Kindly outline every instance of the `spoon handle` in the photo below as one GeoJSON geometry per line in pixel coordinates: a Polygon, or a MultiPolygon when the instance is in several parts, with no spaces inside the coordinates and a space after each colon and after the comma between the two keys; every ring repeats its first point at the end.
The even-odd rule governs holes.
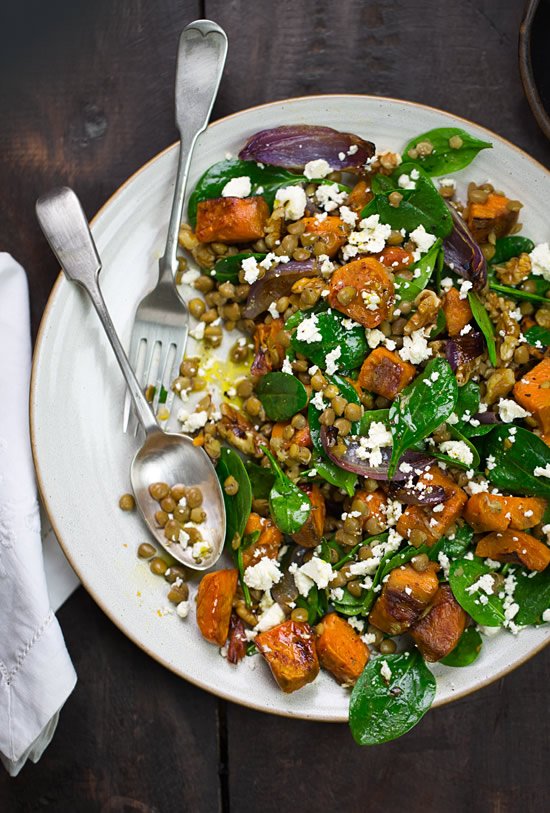
{"type": "Polygon", "coordinates": [[[102,265],[84,213],[79,200],[73,190],[67,187],[52,190],[39,198],[36,204],[36,214],[42,230],[53,252],[57,258],[67,278],[81,286],[88,294],[97,312],[114,352],[134,403],[137,416],[146,434],[162,431],[142,391],[124,350],[109,314],[98,283],[98,276],[102,265]]]}
{"type": "Polygon", "coordinates": [[[222,75],[227,53],[227,36],[220,26],[209,20],[198,20],[189,24],[181,34],[178,47],[175,92],[176,122],[180,135],[178,166],[164,256],[160,260],[161,276],[169,272],[171,279],[177,270],[176,257],[179,231],[182,218],[185,189],[193,150],[198,136],[206,129],[222,75]]]}

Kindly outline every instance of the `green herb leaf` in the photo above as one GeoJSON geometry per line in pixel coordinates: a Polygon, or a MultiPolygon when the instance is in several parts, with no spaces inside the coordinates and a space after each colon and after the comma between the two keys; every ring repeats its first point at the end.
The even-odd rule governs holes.
{"type": "Polygon", "coordinates": [[[465,629],[458,643],[452,651],[445,657],[440,660],[442,664],[453,667],[464,667],[470,665],[478,658],[482,645],[482,638],[478,631],[472,626],[465,629]]]}
{"type": "Polygon", "coordinates": [[[542,617],[544,611],[550,609],[550,566],[543,571],[534,573],[521,568],[514,572],[517,579],[517,585],[514,592],[514,600],[520,608],[513,622],[521,626],[538,625],[544,623],[542,617]]]}
{"type": "Polygon", "coordinates": [[[364,412],[360,422],[360,426],[358,434],[362,436],[368,435],[370,425],[374,422],[380,422],[389,428],[389,409],[378,409],[376,410],[368,410],[364,412]]]}
{"type": "Polygon", "coordinates": [[[479,558],[470,559],[461,558],[451,564],[449,575],[449,582],[454,596],[463,609],[473,618],[475,622],[484,626],[501,626],[505,619],[503,607],[503,600],[496,594],[488,595],[482,588],[471,593],[467,591],[484,575],[492,573],[491,569],[479,558]],[[483,597],[487,598],[487,603],[483,603],[483,597]]]}
{"type": "Polygon", "coordinates": [[[516,235],[512,236],[508,236],[497,239],[495,245],[495,253],[490,261],[492,266],[504,263],[513,258],[523,253],[529,253],[534,249],[535,245],[533,241],[523,236],[516,235]]]}
{"type": "Polygon", "coordinates": [[[308,182],[305,176],[295,174],[287,170],[268,165],[261,166],[253,161],[242,161],[238,159],[229,159],[217,163],[212,166],[202,175],[189,199],[188,208],[188,218],[191,225],[195,227],[198,202],[205,200],[221,197],[223,189],[228,182],[234,178],[245,176],[250,177],[252,189],[251,195],[257,195],[259,186],[263,189],[261,193],[271,207],[277,190],[281,187],[298,183],[308,182]]]}
{"type": "MultiPolygon", "coordinates": [[[[345,316],[335,311],[329,310],[315,314],[317,328],[321,336],[321,341],[308,342],[298,339],[295,331],[291,338],[291,343],[296,352],[301,353],[322,369],[326,367],[326,355],[339,347],[342,353],[336,362],[342,371],[350,371],[360,366],[369,351],[364,328],[357,323],[350,328],[344,326],[345,316]]],[[[310,319],[312,314],[305,314],[310,319]]]]}
{"type": "Polygon", "coordinates": [[[487,476],[490,481],[503,490],[524,495],[540,496],[550,500],[550,478],[533,474],[536,467],[544,468],[550,464],[550,449],[543,440],[527,429],[508,425],[496,427],[490,435],[485,446],[486,456],[493,455],[495,460],[495,466],[487,471],[487,476]]]}
{"type": "Polygon", "coordinates": [[[468,300],[475,320],[483,334],[486,341],[489,360],[495,368],[498,364],[494,335],[494,327],[484,306],[477,293],[470,291],[468,293],[468,300]]]}
{"type": "Polygon", "coordinates": [[[528,343],[533,346],[541,345],[545,347],[550,346],[550,329],[542,327],[537,325],[530,328],[525,332],[524,336],[528,343]]]}
{"type": "Polygon", "coordinates": [[[241,457],[231,449],[224,447],[221,452],[216,471],[219,480],[221,484],[226,514],[226,544],[230,545],[235,537],[242,538],[252,507],[252,491],[249,477],[241,457]],[[237,493],[233,495],[228,495],[223,488],[224,482],[228,476],[233,476],[239,485],[237,493]]]}
{"type": "Polygon", "coordinates": [[[454,410],[458,395],[456,379],[448,362],[440,357],[430,361],[423,372],[407,387],[399,395],[392,404],[389,411],[390,426],[393,439],[393,446],[388,475],[388,479],[392,478],[400,458],[405,451],[432,433],[454,410]],[[432,374],[437,374],[436,381],[431,380],[432,374]],[[429,381],[430,386],[424,382],[429,381]]]}
{"type": "Polygon", "coordinates": [[[309,591],[307,597],[299,596],[296,600],[296,606],[307,609],[308,613],[308,623],[312,625],[316,624],[326,613],[328,607],[327,590],[321,590],[314,584],[309,591]]]}
{"type": "Polygon", "coordinates": [[[430,708],[435,697],[436,680],[417,650],[391,655],[369,661],[353,689],[350,701],[349,724],[355,741],[361,745],[376,745],[393,740],[404,734],[416,725],[430,708]],[[382,665],[385,661],[391,672],[391,677],[388,682],[381,674],[382,665]]]}
{"type": "Polygon", "coordinates": [[[269,419],[275,421],[283,421],[290,418],[306,406],[308,397],[305,387],[299,379],[288,373],[282,372],[269,372],[262,377],[256,389],[256,394],[261,402],[269,419]]]}
{"type": "Polygon", "coordinates": [[[268,499],[275,478],[270,468],[261,466],[247,459],[245,465],[250,481],[254,498],[259,499],[268,499]]]}
{"type": "Polygon", "coordinates": [[[414,149],[421,142],[430,142],[434,149],[429,155],[417,157],[414,161],[419,164],[429,176],[440,176],[460,170],[469,165],[480,151],[492,147],[491,143],[482,141],[459,128],[449,127],[441,127],[426,132],[409,141],[403,151],[403,156],[408,156],[409,150],[414,149]],[[461,147],[455,148],[450,146],[449,142],[452,137],[459,137],[462,142],[461,147]]]}
{"type": "Polygon", "coordinates": [[[434,545],[429,548],[428,553],[430,560],[434,561],[438,561],[439,554],[442,553],[451,559],[462,557],[472,542],[473,538],[473,530],[468,524],[459,525],[452,538],[447,537],[443,537],[434,545]]]}
{"type": "Polygon", "coordinates": [[[241,548],[244,550],[256,543],[261,534],[261,530],[256,530],[248,534],[244,534],[242,541],[241,548]]]}
{"type": "Polygon", "coordinates": [[[409,562],[414,557],[423,553],[427,553],[429,549],[426,546],[422,545],[418,547],[412,546],[407,546],[393,555],[383,565],[380,575],[379,581],[381,581],[393,570],[409,562]]]}
{"type": "Polygon", "coordinates": [[[271,452],[265,446],[264,451],[270,462],[275,479],[269,497],[269,506],[272,517],[276,525],[283,533],[290,534],[296,533],[304,524],[307,520],[311,511],[311,503],[308,496],[295,485],[283,472],[271,452]]]}
{"type": "Polygon", "coordinates": [[[252,257],[259,262],[267,256],[265,253],[258,253],[243,252],[236,254],[221,258],[217,261],[214,267],[214,277],[217,281],[222,282],[228,281],[234,283],[238,283],[238,279],[241,268],[242,261],[247,258],[252,257]]]}
{"type": "Polygon", "coordinates": [[[545,296],[529,292],[522,289],[504,285],[494,282],[490,282],[488,287],[492,290],[509,297],[515,299],[541,303],[548,305],[549,301],[545,296]]]}
{"type": "Polygon", "coordinates": [[[458,388],[458,397],[455,411],[460,423],[455,425],[462,431],[462,424],[466,422],[479,411],[480,399],[480,390],[478,384],[471,380],[458,388]]]}
{"type": "Polygon", "coordinates": [[[356,489],[358,477],[356,474],[344,470],[337,466],[329,458],[324,458],[319,455],[314,457],[312,466],[316,469],[317,475],[335,487],[344,489],[349,497],[353,497],[356,489]]]}
{"type": "Polygon", "coordinates": [[[438,312],[437,316],[436,323],[429,336],[430,340],[434,339],[446,330],[446,319],[444,310],[441,308],[438,312]]]}
{"type": "Polygon", "coordinates": [[[437,262],[442,246],[441,240],[437,240],[429,251],[416,262],[410,268],[414,275],[412,280],[407,280],[398,276],[395,277],[395,283],[399,299],[399,301],[412,301],[425,289],[429,282],[437,262]]]}

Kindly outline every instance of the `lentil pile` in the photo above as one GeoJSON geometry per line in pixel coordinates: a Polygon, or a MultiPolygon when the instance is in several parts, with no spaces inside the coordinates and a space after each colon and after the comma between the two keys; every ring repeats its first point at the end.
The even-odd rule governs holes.
{"type": "MultiPolygon", "coordinates": [[[[190,199],[189,221],[180,228],[180,281],[193,285],[197,294],[188,304],[195,321],[191,335],[207,347],[220,348],[224,334],[234,331],[229,358],[250,368],[218,404],[210,391],[190,414],[185,405],[192,393],[208,389],[201,357],[185,359],[172,389],[182,399],[181,426],[215,461],[225,497],[228,530],[227,549],[234,566],[202,576],[197,595],[197,622],[202,635],[235,664],[247,655],[261,653],[282,691],[293,692],[314,680],[322,666],[340,683],[353,688],[349,723],[358,742],[367,742],[380,721],[365,717],[363,702],[377,684],[387,688],[388,709],[401,673],[413,667],[422,688],[416,700],[419,720],[433,698],[435,683],[425,661],[463,667],[478,657],[486,630],[499,626],[514,634],[527,625],[549,622],[550,454],[550,247],[521,235],[521,202],[490,182],[469,183],[461,199],[454,173],[465,168],[488,144],[455,127],[433,130],[410,141],[401,152],[377,152],[373,144],[356,135],[301,125],[260,132],[248,140],[236,159],[227,159],[204,173],[190,199]]],[[[155,483],[150,494],[159,501],[158,522],[169,541],[186,532],[196,545],[204,513],[193,489],[155,483]]],[[[405,733],[388,715],[386,740],[405,733]]]]}

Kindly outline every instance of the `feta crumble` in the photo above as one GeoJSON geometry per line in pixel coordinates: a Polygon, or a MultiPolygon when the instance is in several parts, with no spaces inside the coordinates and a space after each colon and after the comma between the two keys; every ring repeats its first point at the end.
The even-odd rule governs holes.
{"type": "Polygon", "coordinates": [[[336,373],[338,369],[336,362],[341,357],[342,351],[340,345],[333,350],[328,353],[325,358],[326,372],[328,375],[332,375],[336,373]]]}
{"type": "Polygon", "coordinates": [[[498,404],[498,409],[500,417],[504,423],[510,423],[517,419],[528,417],[531,414],[523,408],[512,399],[505,399],[501,398],[498,404]]]}
{"type": "Polygon", "coordinates": [[[445,441],[439,445],[440,450],[451,458],[460,462],[466,465],[471,466],[473,462],[473,453],[469,446],[464,441],[448,440],[450,441],[445,441]]]}
{"type": "Polygon", "coordinates": [[[264,556],[254,565],[247,567],[244,573],[244,582],[249,588],[264,591],[269,591],[273,585],[278,583],[281,579],[283,575],[280,569],[279,563],[275,560],[264,556]]]}
{"type": "Polygon", "coordinates": [[[241,264],[241,268],[244,272],[244,279],[246,283],[252,284],[258,280],[259,274],[259,270],[257,260],[253,257],[248,257],[243,260],[241,264]]]}
{"type": "Polygon", "coordinates": [[[401,358],[405,361],[410,361],[412,364],[417,365],[426,360],[432,356],[432,349],[428,347],[428,342],[424,333],[424,329],[415,330],[410,336],[404,336],[403,341],[403,347],[398,351],[401,358]]]}
{"type": "Polygon", "coordinates": [[[318,327],[318,318],[316,314],[312,314],[311,316],[303,320],[298,326],[296,332],[296,337],[299,341],[303,341],[309,344],[315,342],[322,342],[322,336],[318,327]]]}
{"type": "Polygon", "coordinates": [[[550,249],[549,244],[546,242],[537,245],[530,253],[529,255],[531,262],[531,273],[537,276],[541,276],[550,282],[550,249]]]}
{"type": "Polygon", "coordinates": [[[241,176],[232,179],[224,186],[221,193],[222,197],[229,197],[244,198],[250,196],[251,192],[251,179],[247,176],[241,176]]]}
{"type": "Polygon", "coordinates": [[[307,203],[307,199],[304,189],[298,185],[291,185],[278,190],[276,194],[275,207],[284,207],[285,220],[300,220],[304,215],[307,203]]]}
{"type": "Polygon", "coordinates": [[[392,672],[386,660],[382,660],[381,665],[380,674],[383,679],[388,683],[390,682],[392,676],[392,672]]]}
{"type": "Polygon", "coordinates": [[[304,176],[310,180],[313,179],[324,179],[331,171],[329,163],[323,159],[315,159],[307,162],[304,168],[304,176]]]}
{"type": "Polygon", "coordinates": [[[386,241],[390,235],[392,229],[389,225],[380,223],[380,218],[378,214],[374,214],[359,221],[359,230],[351,232],[348,239],[350,246],[362,252],[377,253],[383,251],[386,241]]]}

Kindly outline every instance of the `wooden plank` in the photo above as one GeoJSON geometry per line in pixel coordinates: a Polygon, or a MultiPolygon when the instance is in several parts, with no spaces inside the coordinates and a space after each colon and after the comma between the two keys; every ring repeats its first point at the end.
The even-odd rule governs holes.
{"type": "Polygon", "coordinates": [[[185,682],[161,666],[128,640],[101,612],[81,587],[58,614],[78,675],[76,689],[64,707],[54,740],[36,766],[29,763],[18,777],[12,780],[2,771],[0,775],[0,810],[6,812],[46,809],[60,813],[116,812],[163,813],[176,810],[180,813],[211,813],[220,810],[218,774],[217,699],[185,682]]]}

